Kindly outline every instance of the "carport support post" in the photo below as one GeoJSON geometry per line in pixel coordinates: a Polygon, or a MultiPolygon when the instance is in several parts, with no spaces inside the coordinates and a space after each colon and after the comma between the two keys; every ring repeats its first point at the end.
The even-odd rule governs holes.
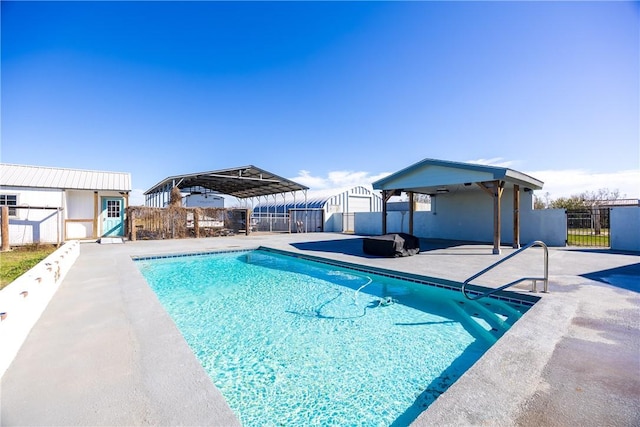
{"type": "Polygon", "coordinates": [[[414,202],[414,192],[410,191],[408,192],[409,202],[409,234],[413,235],[414,217],[414,211],[415,207],[414,202]]]}
{"type": "Polygon", "coordinates": [[[493,245],[493,254],[500,254],[500,242],[501,238],[500,234],[501,220],[501,198],[504,187],[504,181],[495,180],[497,181],[491,181],[491,188],[487,187],[486,183],[480,182],[477,183],[483,190],[493,197],[493,201],[494,219],[493,224],[494,228],[493,245]]]}
{"type": "Polygon", "coordinates": [[[494,241],[493,254],[500,254],[501,252],[500,248],[501,234],[501,198],[504,186],[504,181],[494,181],[493,189],[494,223],[494,241]]]}
{"type": "Polygon", "coordinates": [[[520,209],[520,200],[519,185],[515,184],[514,183],[513,190],[513,249],[520,249],[520,217],[519,213],[520,209]]]}
{"type": "Polygon", "coordinates": [[[383,190],[382,194],[383,198],[382,213],[382,233],[383,235],[387,234],[387,204],[388,200],[392,197],[395,191],[393,190],[383,190]]]}

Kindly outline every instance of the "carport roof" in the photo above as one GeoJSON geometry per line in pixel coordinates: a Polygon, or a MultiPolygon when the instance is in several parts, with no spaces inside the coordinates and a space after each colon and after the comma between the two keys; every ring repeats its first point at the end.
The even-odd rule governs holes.
{"type": "Polygon", "coordinates": [[[220,170],[179,175],[168,177],[156,184],[144,193],[146,195],[166,191],[174,186],[184,189],[201,187],[216,192],[241,198],[245,198],[297,191],[308,190],[306,186],[284,178],[252,165],[220,170]]]}
{"type": "Polygon", "coordinates": [[[452,189],[461,190],[472,187],[467,184],[495,181],[502,181],[534,190],[542,189],[543,182],[523,173],[508,168],[470,163],[447,161],[427,158],[371,184],[375,190],[396,190],[409,191],[426,194],[435,194],[441,191],[448,191],[452,189]]]}

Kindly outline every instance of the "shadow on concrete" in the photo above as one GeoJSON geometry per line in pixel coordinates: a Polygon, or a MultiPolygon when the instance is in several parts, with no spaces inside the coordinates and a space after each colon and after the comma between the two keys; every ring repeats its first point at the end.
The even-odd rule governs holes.
{"type": "Polygon", "coordinates": [[[602,270],[581,275],[582,277],[608,284],[612,286],[640,293],[640,263],[636,263],[625,266],[602,270]]]}
{"type": "Polygon", "coordinates": [[[438,239],[430,239],[420,238],[420,246],[421,252],[434,251],[432,250],[455,249],[489,249],[491,252],[492,243],[486,243],[469,241],[438,239]]]}
{"type": "Polygon", "coordinates": [[[337,253],[358,256],[366,258],[377,258],[379,257],[367,255],[363,251],[363,238],[354,238],[352,239],[346,239],[328,240],[291,243],[292,246],[300,250],[320,252],[337,253]]]}
{"type": "Polygon", "coordinates": [[[621,255],[633,255],[637,256],[640,255],[640,252],[634,251],[617,250],[608,248],[600,248],[578,247],[567,247],[566,250],[573,252],[581,252],[602,254],[621,255]]]}
{"type": "MultiPolygon", "coordinates": [[[[294,243],[290,244],[297,249],[308,251],[335,253],[357,256],[365,258],[386,258],[383,256],[370,255],[363,252],[363,244],[364,238],[353,238],[349,239],[326,240],[294,243]]],[[[428,239],[420,238],[420,253],[418,255],[431,251],[446,249],[454,249],[461,246],[475,245],[479,249],[486,249],[487,244],[475,242],[470,242],[453,240],[433,239],[428,239]]],[[[489,255],[491,253],[489,248],[489,255]]]]}

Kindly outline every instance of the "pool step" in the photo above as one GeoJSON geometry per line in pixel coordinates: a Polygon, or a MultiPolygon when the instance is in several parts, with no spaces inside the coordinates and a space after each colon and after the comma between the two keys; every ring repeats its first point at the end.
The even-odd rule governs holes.
{"type": "Polygon", "coordinates": [[[496,341],[521,317],[522,313],[504,304],[497,305],[497,304],[472,301],[465,301],[459,300],[451,302],[453,308],[466,319],[466,325],[470,327],[486,340],[492,343],[496,341]]]}
{"type": "Polygon", "coordinates": [[[474,318],[459,301],[451,301],[450,304],[451,308],[459,314],[465,327],[473,331],[472,335],[478,335],[488,342],[492,344],[496,342],[498,338],[497,334],[485,325],[481,324],[478,318],[474,318]]]}

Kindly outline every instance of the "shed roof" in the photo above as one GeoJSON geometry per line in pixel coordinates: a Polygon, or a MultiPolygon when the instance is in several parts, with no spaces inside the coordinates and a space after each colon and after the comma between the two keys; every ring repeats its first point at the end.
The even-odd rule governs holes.
{"type": "Polygon", "coordinates": [[[145,192],[145,195],[162,192],[169,188],[176,186],[182,190],[199,187],[240,198],[245,198],[297,191],[308,190],[308,187],[251,165],[246,166],[220,170],[179,175],[168,177],[156,184],[145,192]]]}
{"type": "Polygon", "coordinates": [[[0,168],[0,185],[7,187],[20,187],[60,189],[97,190],[120,191],[131,192],[131,173],[73,169],[49,167],[9,164],[1,163],[0,168]]]}
{"type": "Polygon", "coordinates": [[[426,194],[433,194],[443,190],[447,191],[454,186],[457,191],[474,188],[466,184],[493,181],[498,180],[534,190],[542,188],[543,182],[523,173],[508,168],[470,163],[447,161],[427,158],[386,177],[372,183],[373,189],[384,190],[398,190],[409,191],[426,194]]]}

